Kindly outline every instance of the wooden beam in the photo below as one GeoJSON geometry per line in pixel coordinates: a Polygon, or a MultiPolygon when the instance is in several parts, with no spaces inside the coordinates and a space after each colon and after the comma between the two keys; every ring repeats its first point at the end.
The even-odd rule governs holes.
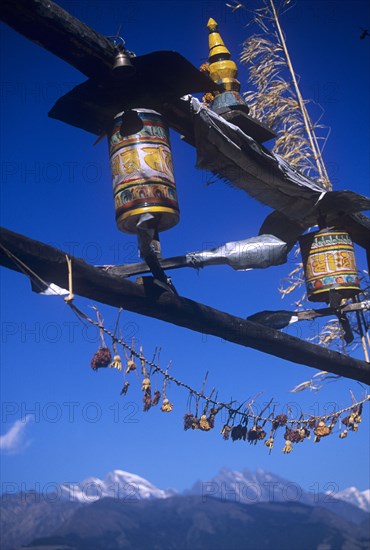
{"type": "Polygon", "coordinates": [[[105,36],[95,31],[50,0],[2,0],[0,19],[23,36],[43,47],[77,69],[88,77],[100,77],[112,69],[114,55],[114,47],[112,42],[105,36]]]}
{"type": "MultiPolygon", "coordinates": [[[[144,284],[138,284],[118,276],[111,275],[77,258],[72,258],[73,274],[73,289],[74,293],[114,307],[122,307],[127,310],[155,318],[205,334],[213,335],[246,347],[250,347],[295,363],[303,364],[317,369],[324,370],[365,383],[370,384],[370,364],[365,362],[296,338],[273,329],[268,328],[169,292],[159,286],[150,278],[143,278],[144,284]]],[[[2,228],[0,232],[0,264],[16,271],[26,271],[14,258],[19,260],[45,281],[54,283],[64,288],[68,288],[68,274],[65,253],[48,245],[2,228]]]]}

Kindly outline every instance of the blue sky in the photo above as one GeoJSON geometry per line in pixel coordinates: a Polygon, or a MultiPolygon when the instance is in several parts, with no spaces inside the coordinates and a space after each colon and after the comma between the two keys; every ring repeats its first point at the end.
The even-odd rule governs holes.
{"type": "MultiPolygon", "coordinates": [[[[137,473],[161,487],[187,488],[197,479],[210,479],[223,465],[235,469],[260,467],[294,480],[306,489],[333,483],[340,489],[353,485],[363,490],[369,487],[369,408],[365,408],[359,432],[342,441],[335,435],[316,444],[308,440],[287,456],[281,454],[282,438],[270,456],[265,447],[223,441],[219,433],[220,423],[210,433],[184,432],[181,425],[188,395],[171,385],[168,393],[175,406],[171,415],[155,410],[143,414],[138,387],[129,392],[125,400],[119,396],[122,382],[118,371],[108,369],[94,373],[88,365],[99,344],[97,332],[85,330],[60,298],[34,295],[26,277],[1,269],[2,364],[1,368],[2,424],[1,480],[31,489],[54,482],[77,481],[89,475],[103,476],[110,470],[117,468],[137,473]]],[[[85,79],[77,70],[3,26],[1,37],[2,94],[1,99],[1,225],[53,245],[95,264],[135,262],[136,256],[135,237],[118,232],[115,226],[107,146],[104,141],[94,148],[95,136],[46,117],[57,98],[85,79]]],[[[335,187],[369,195],[369,38],[360,41],[361,27],[369,28],[369,8],[366,1],[304,1],[298,1],[282,20],[294,66],[300,77],[302,96],[318,101],[325,110],[323,120],[332,130],[324,156],[335,187]]],[[[172,375],[200,389],[205,371],[209,369],[209,387],[217,386],[220,398],[244,400],[262,391],[259,405],[273,397],[282,407],[288,402],[294,407],[322,414],[335,403],[342,407],[350,403],[350,389],[359,397],[364,390],[358,383],[345,379],[329,385],[318,393],[291,394],[288,390],[315,374],[315,370],[125,311],[121,317],[123,337],[135,337],[149,357],[160,345],[162,366],[172,359],[172,375]]],[[[127,47],[138,55],[160,49],[177,50],[198,67],[208,55],[207,19],[213,16],[219,23],[220,31],[235,61],[248,34],[249,15],[241,10],[232,13],[223,1],[75,1],[59,2],[63,7],[103,34],[114,35],[120,23],[127,47]]],[[[211,175],[195,169],[195,151],[172,132],[172,149],[181,213],[180,225],[162,235],[163,256],[177,255],[256,235],[269,210],[242,193],[220,182],[207,185],[211,175]]],[[[289,308],[289,297],[283,303],[276,287],[294,264],[292,257],[287,265],[256,272],[235,272],[226,266],[173,272],[173,280],[180,294],[243,317],[264,309],[289,308]]],[[[99,305],[108,326],[114,326],[116,311],[99,305]]],[[[301,336],[316,328],[294,325],[290,334],[301,336]]],[[[91,301],[77,298],[76,305],[90,312],[91,301]]],[[[247,70],[240,66],[239,78],[246,92],[247,70]]]]}

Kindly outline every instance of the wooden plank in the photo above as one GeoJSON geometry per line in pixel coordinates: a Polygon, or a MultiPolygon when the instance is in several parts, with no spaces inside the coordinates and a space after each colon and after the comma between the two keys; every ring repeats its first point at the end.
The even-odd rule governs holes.
{"type": "MultiPolygon", "coordinates": [[[[318,369],[327,371],[369,384],[370,380],[370,365],[365,362],[301,340],[273,329],[268,328],[169,292],[157,285],[149,278],[144,278],[144,284],[140,285],[123,278],[111,275],[77,258],[72,258],[73,272],[73,291],[77,294],[116,307],[122,307],[127,310],[155,318],[205,334],[213,335],[246,347],[250,347],[295,363],[299,363],[318,369]]],[[[68,289],[68,275],[65,253],[48,245],[2,228],[0,232],[0,264],[14,270],[24,272],[23,268],[8,255],[7,251],[15,256],[47,282],[51,282],[68,289]]]]}
{"type": "MultiPolygon", "coordinates": [[[[141,274],[150,273],[150,269],[146,262],[136,262],[138,263],[133,263],[114,266],[101,266],[100,269],[103,269],[110,274],[122,277],[128,277],[141,274]]],[[[196,264],[192,263],[187,256],[178,256],[170,258],[162,259],[158,261],[163,270],[183,268],[188,267],[197,269],[204,267],[200,262],[196,264]]]]}

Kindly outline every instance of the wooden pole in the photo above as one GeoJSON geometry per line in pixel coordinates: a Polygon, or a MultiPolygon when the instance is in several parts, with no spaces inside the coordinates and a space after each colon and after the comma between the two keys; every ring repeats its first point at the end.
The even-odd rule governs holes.
{"type": "MultiPolygon", "coordinates": [[[[152,278],[143,278],[143,284],[137,284],[118,276],[114,276],[77,258],[71,257],[73,269],[73,289],[74,293],[103,303],[152,317],[205,334],[213,335],[243,346],[252,348],[292,362],[306,365],[320,370],[324,370],[365,383],[370,384],[370,366],[365,362],[299,339],[278,331],[226,313],[167,291],[160,286],[156,285],[152,278]]],[[[29,274],[31,270],[48,283],[52,282],[64,288],[68,288],[68,267],[65,253],[48,245],[2,228],[0,232],[0,264],[14,270],[29,274]]]]}
{"type": "Polygon", "coordinates": [[[327,189],[331,189],[331,185],[321,153],[314,130],[298,85],[295,73],[285,39],[284,34],[281,28],[279,19],[273,0],[270,0],[270,3],[274,19],[277,29],[279,37],[293,82],[297,97],[304,121],[305,126],[315,161],[321,180],[322,185],[327,189]]]}

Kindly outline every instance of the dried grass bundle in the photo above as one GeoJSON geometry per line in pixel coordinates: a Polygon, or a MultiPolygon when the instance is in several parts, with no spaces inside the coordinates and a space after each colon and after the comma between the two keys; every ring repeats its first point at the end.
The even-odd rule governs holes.
{"type": "Polygon", "coordinates": [[[315,179],[326,189],[330,190],[331,186],[322,157],[319,141],[323,140],[324,146],[328,135],[328,129],[323,127],[320,123],[321,115],[317,122],[313,124],[307,111],[306,105],[310,102],[303,100],[298,87],[298,78],[293,69],[283,34],[281,30],[277,11],[272,0],[264,0],[264,8],[255,11],[254,21],[264,34],[254,34],[245,41],[240,59],[242,63],[247,65],[249,69],[249,77],[248,81],[253,90],[244,94],[246,101],[250,108],[250,114],[265,123],[277,133],[277,139],[273,150],[299,171],[315,179]]]}

